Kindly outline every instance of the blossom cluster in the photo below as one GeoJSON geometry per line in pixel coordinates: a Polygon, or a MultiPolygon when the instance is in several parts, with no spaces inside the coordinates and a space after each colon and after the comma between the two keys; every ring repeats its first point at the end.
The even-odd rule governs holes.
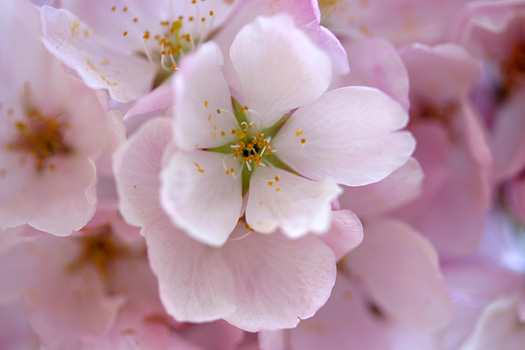
{"type": "Polygon", "coordinates": [[[0,11],[0,349],[160,349],[315,350],[320,349],[395,350],[525,350],[525,0],[1,0],[0,11]]]}

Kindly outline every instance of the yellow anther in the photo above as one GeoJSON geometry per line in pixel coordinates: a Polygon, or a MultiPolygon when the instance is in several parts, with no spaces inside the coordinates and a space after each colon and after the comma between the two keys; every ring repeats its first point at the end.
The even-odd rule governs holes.
{"type": "Polygon", "coordinates": [[[133,21],[134,22],[138,22],[138,18],[134,18],[133,21]]]}
{"type": "Polygon", "coordinates": [[[246,135],[246,133],[242,130],[236,130],[236,135],[239,139],[243,139],[246,135]]]}
{"type": "Polygon", "coordinates": [[[306,141],[306,140],[307,139],[303,138],[300,140],[303,145],[306,141]]]}
{"type": "Polygon", "coordinates": [[[126,8],[125,6],[123,9],[124,12],[127,12],[128,10],[127,6],[126,8]]]}
{"type": "Polygon", "coordinates": [[[174,65],[172,65],[171,68],[172,70],[176,70],[176,66],[174,65]]]}
{"type": "Polygon", "coordinates": [[[115,11],[116,10],[116,6],[113,6],[111,9],[111,11],[115,11]]]}
{"type": "Polygon", "coordinates": [[[124,31],[123,36],[127,36],[128,32],[126,31],[124,31]]]}
{"type": "Polygon", "coordinates": [[[275,183],[273,181],[269,181],[268,184],[270,186],[271,186],[275,183]]]}
{"type": "Polygon", "coordinates": [[[276,189],[277,193],[278,192],[281,190],[278,186],[276,189]]]}
{"type": "Polygon", "coordinates": [[[294,133],[296,134],[294,135],[299,136],[303,134],[303,131],[301,130],[299,130],[294,133]]]}
{"type": "Polygon", "coordinates": [[[208,108],[209,102],[208,101],[204,101],[204,104],[206,108],[208,108]]]}
{"type": "Polygon", "coordinates": [[[275,176],[275,181],[278,182],[280,180],[278,176],[275,176]]]}
{"type": "Polygon", "coordinates": [[[172,24],[172,28],[176,30],[179,30],[182,26],[182,21],[181,23],[182,18],[179,19],[181,20],[174,21],[172,24]]]}
{"type": "Polygon", "coordinates": [[[145,31],[145,33],[143,37],[143,39],[149,39],[150,37],[150,33],[149,31],[145,31]]]}
{"type": "Polygon", "coordinates": [[[221,136],[225,136],[226,135],[224,131],[221,131],[221,136]]]}
{"type": "Polygon", "coordinates": [[[210,16],[213,16],[214,14],[213,10],[212,12],[211,10],[209,13],[210,16]]]}
{"type": "Polygon", "coordinates": [[[234,173],[235,169],[234,171],[234,168],[231,168],[230,171],[232,173],[234,173]]]}

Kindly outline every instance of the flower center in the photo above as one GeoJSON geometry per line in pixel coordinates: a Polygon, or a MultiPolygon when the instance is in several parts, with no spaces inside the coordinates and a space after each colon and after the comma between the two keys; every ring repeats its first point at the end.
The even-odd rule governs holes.
{"type": "Polygon", "coordinates": [[[250,172],[253,166],[267,166],[262,161],[265,154],[271,154],[275,152],[270,145],[271,137],[265,138],[264,133],[260,132],[253,136],[249,136],[252,134],[249,130],[253,128],[253,123],[238,122],[238,129],[232,129],[231,133],[236,135],[239,140],[235,145],[231,145],[230,147],[235,150],[233,154],[235,159],[240,159],[250,172]]]}
{"type": "MultiPolygon", "coordinates": [[[[72,149],[64,141],[64,133],[70,127],[67,123],[42,115],[35,109],[26,112],[26,117],[27,121],[18,121],[15,125],[18,135],[15,141],[7,144],[8,150],[18,151],[28,153],[35,157],[35,164],[38,171],[44,170],[48,165],[49,158],[56,155],[66,155],[71,153],[72,149]]],[[[49,169],[53,171],[55,168],[55,164],[49,164],[49,169]]]]}
{"type": "Polygon", "coordinates": [[[96,270],[102,278],[107,278],[111,264],[120,256],[129,253],[126,247],[117,242],[110,226],[108,224],[89,231],[86,235],[80,238],[81,248],[79,256],[72,262],[66,266],[67,272],[74,273],[79,271],[87,265],[91,264],[96,270]]]}
{"type": "MultiPolygon", "coordinates": [[[[121,34],[125,37],[132,35],[135,37],[141,32],[144,45],[144,52],[139,53],[145,55],[149,61],[161,67],[156,82],[161,82],[170,75],[170,73],[176,70],[181,57],[185,54],[194,50],[209,36],[214,20],[214,11],[210,10],[205,13],[199,4],[207,0],[186,0],[191,2],[192,7],[185,13],[177,14],[172,12],[170,16],[172,20],[164,20],[159,22],[160,26],[160,30],[154,31],[142,25],[138,15],[132,18],[132,27],[121,34]]],[[[133,8],[123,7],[121,11],[125,17],[132,12],[133,8]]],[[[113,6],[110,11],[114,12],[117,11],[117,6],[113,6]]],[[[130,23],[131,17],[124,19],[125,23],[130,23]]]]}

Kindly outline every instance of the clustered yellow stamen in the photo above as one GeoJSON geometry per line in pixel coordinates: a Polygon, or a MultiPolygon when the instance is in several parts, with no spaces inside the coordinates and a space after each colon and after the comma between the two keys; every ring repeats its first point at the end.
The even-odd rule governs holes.
{"type": "MultiPolygon", "coordinates": [[[[201,12],[197,1],[190,0],[196,6],[195,9],[196,16],[175,16],[176,20],[171,21],[167,20],[159,21],[163,32],[154,35],[148,30],[144,30],[143,36],[145,53],[148,59],[152,62],[160,59],[160,65],[164,71],[172,71],[177,69],[177,63],[182,55],[187,52],[191,51],[205,38],[213,24],[214,12],[210,10],[206,16],[200,16],[201,12]],[[196,28],[200,35],[195,38],[190,34],[189,30],[185,30],[185,20],[188,27],[190,21],[192,23],[190,27],[192,33],[195,33],[196,28]],[[196,27],[195,19],[203,23],[201,28],[196,27]],[[155,47],[160,48],[157,52],[155,47]]],[[[123,20],[130,21],[130,24],[137,25],[139,21],[139,16],[123,20]]],[[[136,32],[127,30],[123,32],[123,36],[136,32]]],[[[126,14],[133,11],[128,11],[128,7],[123,7],[122,11],[126,14]]],[[[117,7],[113,6],[110,11],[115,12],[117,7]]]]}
{"type": "Polygon", "coordinates": [[[129,254],[128,249],[116,241],[110,225],[106,225],[96,228],[87,230],[86,234],[80,238],[81,242],[81,248],[80,255],[76,259],[66,266],[66,271],[70,273],[76,273],[86,266],[92,265],[102,278],[105,279],[109,277],[109,270],[111,265],[119,256],[129,254]]]}
{"type": "MultiPolygon", "coordinates": [[[[36,167],[39,171],[44,169],[47,165],[49,158],[56,155],[65,155],[71,152],[71,148],[64,142],[64,132],[68,129],[69,125],[56,119],[45,116],[39,113],[36,109],[26,111],[27,121],[18,121],[15,125],[18,135],[15,141],[7,144],[8,150],[19,151],[28,153],[35,157],[36,167]]],[[[52,171],[56,169],[55,165],[51,164],[48,168],[52,171]]]]}
{"type": "Polygon", "coordinates": [[[235,149],[234,156],[235,159],[242,159],[243,164],[246,164],[250,171],[252,162],[256,166],[265,165],[261,162],[265,153],[269,154],[273,153],[270,144],[270,139],[265,139],[264,135],[261,131],[257,135],[250,137],[249,134],[249,129],[251,129],[254,124],[244,122],[238,124],[239,129],[232,129],[231,133],[236,135],[239,140],[236,144],[231,147],[235,149]]]}

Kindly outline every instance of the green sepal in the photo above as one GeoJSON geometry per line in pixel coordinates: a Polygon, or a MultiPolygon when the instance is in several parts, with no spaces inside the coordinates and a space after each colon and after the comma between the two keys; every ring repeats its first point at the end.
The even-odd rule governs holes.
{"type": "Polygon", "coordinates": [[[238,123],[246,122],[247,123],[249,122],[245,112],[244,113],[244,109],[236,99],[232,97],[232,103],[234,111],[235,117],[237,119],[238,123]]]}
{"type": "Polygon", "coordinates": [[[249,171],[245,166],[242,171],[242,196],[244,197],[246,194],[248,192],[250,179],[253,173],[253,171],[249,171]]]}
{"type": "Polygon", "coordinates": [[[272,165],[277,168],[284,170],[296,175],[301,176],[300,174],[281,160],[274,154],[266,154],[264,157],[264,161],[272,165]]]}
{"type": "Polygon", "coordinates": [[[284,115],[286,116],[281,117],[279,121],[278,121],[273,125],[262,130],[263,135],[264,133],[265,138],[270,137],[274,137],[277,133],[290,117],[289,115],[284,115]]]}

